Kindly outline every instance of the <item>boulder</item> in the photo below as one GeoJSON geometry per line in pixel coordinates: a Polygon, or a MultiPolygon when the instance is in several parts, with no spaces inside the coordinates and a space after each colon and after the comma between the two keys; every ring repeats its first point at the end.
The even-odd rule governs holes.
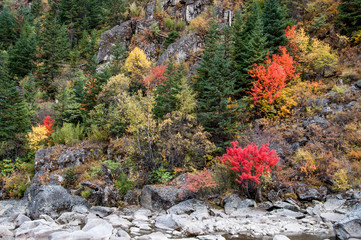
{"type": "Polygon", "coordinates": [[[277,235],[273,237],[273,240],[290,240],[287,236],[281,235],[277,235]]]}
{"type": "Polygon", "coordinates": [[[303,183],[297,183],[294,188],[297,195],[300,200],[305,201],[311,201],[313,200],[324,201],[326,197],[327,192],[327,188],[322,186],[317,189],[315,188],[313,188],[303,183]]]}
{"type": "Polygon", "coordinates": [[[93,213],[98,216],[102,218],[107,216],[115,212],[115,210],[116,209],[107,207],[99,206],[94,206],[90,208],[90,212],[93,213]]]}
{"type": "Polygon", "coordinates": [[[353,238],[357,239],[361,239],[361,204],[359,204],[356,206],[348,213],[346,215],[343,219],[337,222],[334,226],[334,231],[337,238],[342,240],[347,239],[353,238]]]}
{"type": "Polygon", "coordinates": [[[162,65],[172,57],[176,62],[181,62],[185,61],[190,54],[193,53],[197,52],[201,47],[201,41],[200,41],[195,33],[191,33],[183,37],[177,41],[169,45],[166,51],[161,55],[156,64],[157,65],[162,65]]]}
{"type": "Polygon", "coordinates": [[[147,185],[143,187],[141,195],[141,205],[146,208],[155,211],[166,210],[180,202],[184,201],[192,196],[191,192],[179,186],[169,186],[163,185],[159,186],[151,185],[147,185]]]}
{"type": "Polygon", "coordinates": [[[250,199],[242,200],[241,200],[237,194],[233,194],[224,200],[224,205],[225,213],[227,214],[231,214],[232,212],[241,210],[244,208],[252,207],[256,206],[256,205],[255,201],[250,199]]]}
{"type": "Polygon", "coordinates": [[[112,46],[117,42],[118,38],[120,42],[125,44],[126,47],[128,47],[132,38],[135,28],[135,21],[133,20],[129,20],[121,24],[116,26],[109,30],[108,30],[101,34],[100,41],[100,45],[97,56],[97,62],[101,62],[109,60],[112,56],[110,52],[112,46]]]}
{"type": "Polygon", "coordinates": [[[36,184],[32,184],[27,191],[25,198],[29,201],[28,210],[28,216],[33,219],[38,219],[41,214],[46,214],[53,218],[57,218],[61,213],[67,211],[71,211],[72,207],[74,206],[74,202],[71,195],[61,186],[57,185],[42,185],[40,186],[36,184]]]}
{"type": "Polygon", "coordinates": [[[167,210],[167,213],[170,214],[180,215],[185,214],[191,214],[191,213],[204,211],[204,210],[208,212],[208,208],[206,204],[202,201],[195,199],[190,199],[185,201],[184,201],[174,206],[167,210]]]}

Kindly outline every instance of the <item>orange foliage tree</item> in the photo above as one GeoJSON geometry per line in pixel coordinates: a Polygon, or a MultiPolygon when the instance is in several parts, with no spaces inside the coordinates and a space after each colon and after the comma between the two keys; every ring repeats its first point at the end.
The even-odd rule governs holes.
{"type": "Polygon", "coordinates": [[[299,75],[296,72],[296,63],[293,59],[293,57],[288,54],[286,48],[282,46],[279,47],[280,54],[274,54],[271,59],[267,58],[264,65],[255,64],[253,68],[249,71],[249,75],[254,79],[253,83],[253,87],[250,92],[253,98],[254,105],[270,104],[274,103],[276,99],[280,97],[283,89],[285,88],[288,81],[293,79],[299,75]]]}

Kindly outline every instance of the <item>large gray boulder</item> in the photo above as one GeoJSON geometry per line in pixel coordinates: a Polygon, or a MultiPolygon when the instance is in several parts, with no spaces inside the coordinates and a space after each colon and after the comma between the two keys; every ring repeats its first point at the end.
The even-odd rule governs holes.
{"type": "Polygon", "coordinates": [[[32,184],[27,191],[25,195],[25,199],[29,201],[27,215],[33,219],[39,219],[40,215],[45,214],[49,216],[54,219],[64,212],[71,211],[76,202],[73,198],[62,186],[56,185],[42,185],[32,184]]]}
{"type": "Polygon", "coordinates": [[[356,206],[348,213],[346,215],[343,219],[339,221],[334,225],[334,229],[336,237],[341,240],[353,238],[356,239],[361,239],[361,204],[359,204],[356,206]]]}
{"type": "Polygon", "coordinates": [[[161,56],[158,60],[156,64],[158,65],[162,65],[172,57],[175,61],[180,62],[181,62],[185,61],[190,54],[196,52],[200,49],[202,45],[202,41],[200,41],[195,33],[191,33],[183,37],[174,43],[170,45],[167,49],[161,56]]]}
{"type": "Polygon", "coordinates": [[[141,205],[146,208],[152,210],[157,211],[162,210],[166,210],[180,202],[181,202],[191,197],[192,193],[185,189],[178,186],[169,186],[163,185],[159,186],[151,185],[147,185],[143,187],[141,195],[141,205]]]}
{"type": "Polygon", "coordinates": [[[100,45],[97,56],[97,62],[101,62],[109,60],[112,56],[110,52],[112,47],[117,41],[118,38],[120,42],[124,43],[126,47],[128,47],[132,38],[135,28],[135,21],[133,20],[129,20],[121,24],[116,26],[109,30],[108,30],[101,34],[100,41],[100,45]]]}

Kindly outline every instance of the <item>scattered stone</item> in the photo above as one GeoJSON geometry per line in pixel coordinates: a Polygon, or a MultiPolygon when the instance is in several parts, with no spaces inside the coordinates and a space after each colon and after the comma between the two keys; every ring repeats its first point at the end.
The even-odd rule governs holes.
{"type": "Polygon", "coordinates": [[[13,237],[14,235],[8,228],[4,226],[0,226],[0,238],[2,238],[13,237]]]}

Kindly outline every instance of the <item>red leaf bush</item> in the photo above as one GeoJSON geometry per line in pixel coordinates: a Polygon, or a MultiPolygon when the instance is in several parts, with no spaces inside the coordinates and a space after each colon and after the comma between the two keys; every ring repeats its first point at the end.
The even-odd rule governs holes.
{"type": "Polygon", "coordinates": [[[46,116],[43,120],[43,126],[45,126],[46,130],[47,128],[48,134],[46,135],[50,136],[53,131],[54,131],[52,127],[54,120],[51,116],[46,116]]]}
{"type": "Polygon", "coordinates": [[[247,146],[243,149],[237,146],[239,141],[232,141],[232,147],[227,148],[226,154],[221,157],[217,157],[222,163],[229,167],[232,171],[239,172],[238,179],[236,179],[237,182],[248,186],[247,182],[254,182],[257,186],[261,181],[261,177],[270,173],[272,168],[278,163],[279,159],[275,150],[269,150],[269,143],[263,145],[259,148],[253,143],[247,146]]]}

